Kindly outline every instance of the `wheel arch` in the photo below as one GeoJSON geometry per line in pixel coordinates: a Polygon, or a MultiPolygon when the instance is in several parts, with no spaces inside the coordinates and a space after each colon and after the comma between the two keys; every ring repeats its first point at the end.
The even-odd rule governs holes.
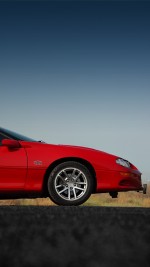
{"type": "Polygon", "coordinates": [[[76,157],[64,157],[66,158],[61,158],[51,163],[47,169],[45,174],[44,176],[42,190],[43,188],[42,192],[43,190],[43,195],[47,197],[48,195],[47,182],[50,174],[55,167],[60,164],[68,161],[74,161],[80,163],[86,167],[87,167],[87,168],[90,172],[93,178],[94,183],[93,183],[94,185],[92,191],[92,193],[96,192],[96,188],[97,184],[96,179],[96,173],[94,168],[90,162],[82,158],[76,157]]]}

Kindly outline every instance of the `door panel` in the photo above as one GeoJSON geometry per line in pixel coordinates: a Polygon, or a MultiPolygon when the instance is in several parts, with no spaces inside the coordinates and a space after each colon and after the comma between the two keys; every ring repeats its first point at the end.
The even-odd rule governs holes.
{"type": "Polygon", "coordinates": [[[11,190],[23,189],[25,185],[27,170],[27,158],[26,153],[24,148],[11,149],[7,147],[3,146],[0,146],[0,190],[11,190]]]}

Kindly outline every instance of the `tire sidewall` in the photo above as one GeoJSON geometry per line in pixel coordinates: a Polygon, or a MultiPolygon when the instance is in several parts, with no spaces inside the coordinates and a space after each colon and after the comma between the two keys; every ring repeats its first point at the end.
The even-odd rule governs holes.
{"type": "Polygon", "coordinates": [[[47,183],[48,189],[48,190],[51,200],[58,205],[71,206],[81,205],[83,203],[89,198],[92,192],[93,185],[93,181],[92,176],[87,168],[83,164],[76,162],[72,161],[68,161],[60,164],[56,166],[50,174],[48,180],[48,185],[47,183]],[[73,200],[66,200],[60,197],[57,192],[55,188],[55,180],[57,176],[58,173],[62,170],[69,167],[76,168],[82,171],[82,173],[86,176],[87,182],[87,187],[86,191],[83,196],[82,195],[79,199],[73,200]]]}

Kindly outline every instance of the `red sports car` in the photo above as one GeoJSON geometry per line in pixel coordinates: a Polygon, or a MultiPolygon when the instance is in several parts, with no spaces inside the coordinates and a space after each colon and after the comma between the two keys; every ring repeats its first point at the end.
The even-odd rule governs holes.
{"type": "Polygon", "coordinates": [[[146,194],[146,188],[142,187],[141,178],[141,174],[135,166],[129,162],[117,156],[93,149],[83,147],[64,145],[58,145],[48,144],[41,141],[37,141],[9,130],[0,127],[0,199],[13,198],[22,198],[45,197],[49,196],[52,201],[59,205],[79,205],[86,201],[92,193],[104,193],[108,192],[112,198],[117,197],[118,192],[133,190],[134,191],[142,191],[146,194]]]}

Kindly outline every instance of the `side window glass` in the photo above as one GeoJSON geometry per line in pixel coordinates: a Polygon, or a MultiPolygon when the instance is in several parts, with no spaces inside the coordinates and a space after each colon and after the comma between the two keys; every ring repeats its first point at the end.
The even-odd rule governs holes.
{"type": "Polygon", "coordinates": [[[8,138],[6,137],[0,133],[0,144],[1,146],[1,142],[2,140],[8,138]]]}

